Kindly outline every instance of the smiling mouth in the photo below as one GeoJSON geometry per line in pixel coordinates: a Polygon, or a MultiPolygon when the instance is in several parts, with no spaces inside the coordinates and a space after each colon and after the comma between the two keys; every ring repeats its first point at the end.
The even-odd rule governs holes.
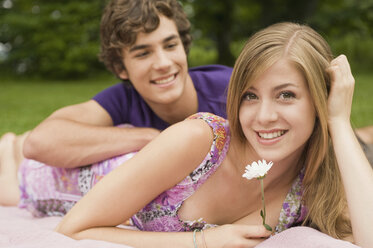
{"type": "Polygon", "coordinates": [[[268,139],[266,140],[277,138],[283,135],[288,131],[285,130],[282,130],[278,131],[265,133],[261,132],[257,132],[258,136],[263,139],[268,139]]]}
{"type": "Polygon", "coordinates": [[[175,79],[176,78],[176,74],[174,74],[166,78],[159,80],[154,80],[152,81],[154,84],[161,85],[169,83],[175,79]]]}

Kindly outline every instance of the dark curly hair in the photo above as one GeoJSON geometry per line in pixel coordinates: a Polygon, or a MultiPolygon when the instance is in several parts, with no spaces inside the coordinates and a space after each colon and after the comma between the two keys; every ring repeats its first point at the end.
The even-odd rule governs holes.
{"type": "Polygon", "coordinates": [[[182,7],[177,0],[113,0],[109,2],[104,11],[101,21],[100,35],[101,39],[101,50],[98,58],[103,62],[107,68],[119,78],[119,73],[125,69],[123,62],[122,49],[135,43],[138,32],[150,33],[158,28],[160,22],[159,15],[162,15],[174,21],[176,25],[186,53],[188,53],[192,39],[190,33],[190,23],[182,7]]]}

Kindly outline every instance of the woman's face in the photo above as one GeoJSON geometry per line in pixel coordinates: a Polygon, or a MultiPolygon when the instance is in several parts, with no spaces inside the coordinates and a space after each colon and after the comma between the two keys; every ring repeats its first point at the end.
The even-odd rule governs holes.
{"type": "Polygon", "coordinates": [[[311,135],[314,127],[316,115],[312,99],[309,92],[305,78],[299,70],[289,61],[285,59],[280,59],[254,81],[251,86],[245,94],[242,100],[239,112],[239,119],[245,136],[250,145],[261,158],[278,162],[284,159],[292,157],[298,157],[301,153],[305,144],[311,135]]]}

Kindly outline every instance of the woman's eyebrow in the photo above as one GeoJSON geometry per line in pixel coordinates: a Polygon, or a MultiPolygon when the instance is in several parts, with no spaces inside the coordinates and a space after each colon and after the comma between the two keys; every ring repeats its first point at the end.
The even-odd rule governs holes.
{"type": "Polygon", "coordinates": [[[290,83],[286,83],[276,86],[274,89],[277,91],[287,87],[294,87],[298,88],[300,87],[296,84],[292,83],[288,82],[290,83]]]}
{"type": "MultiPolygon", "coordinates": [[[[274,88],[275,91],[277,91],[287,87],[294,87],[298,88],[300,87],[296,84],[292,83],[286,83],[279,85],[275,87],[274,88]]],[[[247,89],[249,90],[253,90],[254,91],[258,90],[253,86],[251,86],[247,89]]]]}

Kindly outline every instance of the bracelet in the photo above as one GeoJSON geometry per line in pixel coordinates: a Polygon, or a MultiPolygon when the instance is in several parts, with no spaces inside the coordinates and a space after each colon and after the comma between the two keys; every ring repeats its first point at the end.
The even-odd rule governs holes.
{"type": "Polygon", "coordinates": [[[201,231],[202,239],[204,247],[205,248],[207,248],[207,244],[206,243],[204,233],[202,228],[201,231]]]}
{"type": "Polygon", "coordinates": [[[198,248],[198,246],[196,240],[196,232],[201,230],[195,229],[193,232],[193,238],[194,248],[198,248]]]}

